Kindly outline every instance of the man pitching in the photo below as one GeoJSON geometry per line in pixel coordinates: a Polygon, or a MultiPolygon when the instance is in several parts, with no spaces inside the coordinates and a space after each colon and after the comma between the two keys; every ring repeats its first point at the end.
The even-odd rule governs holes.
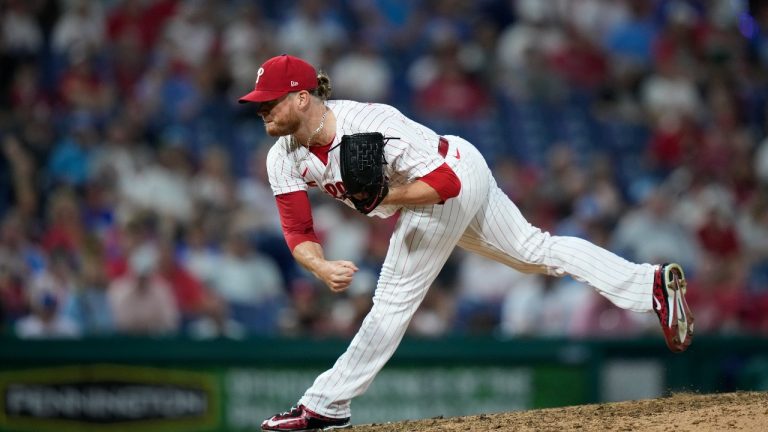
{"type": "Polygon", "coordinates": [[[254,89],[239,101],[256,103],[268,134],[278,138],[267,158],[269,179],[280,213],[285,238],[296,260],[336,293],[348,288],[357,269],[354,262],[325,260],[322,247],[315,235],[307,189],[316,186],[332,197],[370,216],[388,217],[400,213],[377,284],[372,307],[349,346],[330,369],[320,375],[294,408],[263,421],[261,429],[276,431],[330,430],[350,425],[351,399],[364,393],[400,343],[410,321],[455,245],[526,272],[560,276],[569,275],[592,286],[618,307],[640,312],[657,312],[668,348],[679,353],[690,345],[693,332],[693,318],[685,299],[686,284],[683,270],[678,264],[635,264],[580,238],[552,236],[529,224],[513,202],[499,188],[483,157],[472,144],[457,136],[442,136],[406,117],[391,106],[330,99],[330,79],[300,58],[283,55],[268,59],[258,71],[254,89]]]}

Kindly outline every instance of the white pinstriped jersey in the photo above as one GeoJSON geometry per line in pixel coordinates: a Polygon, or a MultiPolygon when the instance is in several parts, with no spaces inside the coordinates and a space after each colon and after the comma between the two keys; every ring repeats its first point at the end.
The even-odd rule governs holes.
{"type": "MultiPolygon", "coordinates": [[[[434,131],[407,118],[395,108],[388,105],[363,103],[346,100],[334,100],[325,102],[336,118],[336,133],[326,165],[305,147],[293,144],[290,136],[279,138],[270,150],[267,159],[269,179],[274,195],[306,190],[310,187],[319,187],[326,193],[339,200],[345,189],[341,177],[339,158],[339,147],[334,148],[340,141],[343,135],[364,132],[380,132],[386,137],[396,137],[385,144],[385,155],[388,165],[384,168],[391,186],[397,186],[409,183],[428,174],[447,161],[437,151],[439,137],[434,131]]],[[[389,217],[398,210],[400,206],[380,205],[369,216],[389,217]]],[[[348,199],[342,201],[350,207],[355,207],[348,199]]]]}

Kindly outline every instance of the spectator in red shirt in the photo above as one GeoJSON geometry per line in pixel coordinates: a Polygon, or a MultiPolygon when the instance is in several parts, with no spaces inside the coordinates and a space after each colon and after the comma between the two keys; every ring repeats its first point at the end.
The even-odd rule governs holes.
{"type": "Polygon", "coordinates": [[[60,99],[64,109],[73,111],[82,110],[93,113],[103,113],[113,104],[114,98],[113,89],[111,83],[101,77],[92,60],[87,54],[73,54],[69,60],[69,68],[63,73],[58,86],[60,99]]]}
{"type": "Polygon", "coordinates": [[[437,48],[436,57],[436,75],[422,88],[417,91],[414,98],[415,107],[422,116],[436,120],[465,121],[480,118],[490,110],[491,100],[487,90],[480,81],[471,75],[462,64],[458,54],[459,46],[453,42],[446,42],[437,48]]]}
{"type": "Polygon", "coordinates": [[[709,332],[727,332],[743,330],[743,317],[748,305],[746,278],[746,264],[741,253],[742,249],[734,221],[722,202],[714,202],[708,204],[701,222],[696,229],[696,235],[703,254],[699,272],[688,292],[693,293],[690,304],[696,310],[697,328],[709,332]]]}
{"type": "Polygon", "coordinates": [[[737,230],[732,220],[722,209],[714,208],[709,209],[703,222],[697,229],[697,235],[699,243],[703,250],[713,258],[719,260],[726,260],[736,258],[741,251],[737,230]]]}
{"type": "Polygon", "coordinates": [[[63,188],[56,191],[49,200],[48,219],[48,226],[42,237],[42,245],[44,249],[50,252],[57,249],[61,249],[70,252],[77,252],[82,245],[86,234],[81,218],[81,214],[76,195],[69,188],[63,188]]]}
{"type": "Polygon", "coordinates": [[[211,293],[205,285],[193,274],[180,264],[176,257],[174,246],[171,241],[162,241],[159,248],[159,273],[168,283],[171,287],[183,320],[189,321],[204,317],[208,317],[219,323],[225,318],[225,306],[219,298],[211,293]]]}
{"type": "Polygon", "coordinates": [[[585,35],[574,26],[568,26],[566,30],[567,36],[565,43],[553,54],[550,60],[553,67],[565,80],[569,84],[578,89],[596,90],[605,82],[608,70],[608,66],[603,52],[585,35]]]}
{"type": "Polygon", "coordinates": [[[108,38],[113,42],[125,37],[129,37],[135,39],[144,51],[149,51],[153,48],[162,29],[166,22],[175,12],[178,0],[161,0],[149,2],[144,2],[132,0],[124,0],[110,10],[106,25],[108,38]]]}

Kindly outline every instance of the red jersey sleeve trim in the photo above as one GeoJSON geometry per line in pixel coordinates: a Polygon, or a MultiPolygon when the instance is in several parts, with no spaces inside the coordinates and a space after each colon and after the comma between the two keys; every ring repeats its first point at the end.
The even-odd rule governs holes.
{"type": "Polygon", "coordinates": [[[320,243],[313,229],[313,221],[309,199],[306,191],[297,191],[278,195],[275,197],[280,216],[283,233],[287,244],[291,252],[299,244],[305,241],[311,241],[316,243],[320,243]]]}
{"type": "Polygon", "coordinates": [[[443,202],[458,195],[461,189],[461,182],[453,170],[445,162],[441,166],[420,179],[436,190],[443,202]]]}

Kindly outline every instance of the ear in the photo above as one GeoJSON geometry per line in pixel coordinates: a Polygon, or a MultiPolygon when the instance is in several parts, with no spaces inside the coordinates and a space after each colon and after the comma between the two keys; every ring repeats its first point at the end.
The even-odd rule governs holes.
{"type": "Polygon", "coordinates": [[[298,109],[303,111],[309,108],[311,96],[307,90],[302,90],[296,93],[296,101],[298,109]]]}

